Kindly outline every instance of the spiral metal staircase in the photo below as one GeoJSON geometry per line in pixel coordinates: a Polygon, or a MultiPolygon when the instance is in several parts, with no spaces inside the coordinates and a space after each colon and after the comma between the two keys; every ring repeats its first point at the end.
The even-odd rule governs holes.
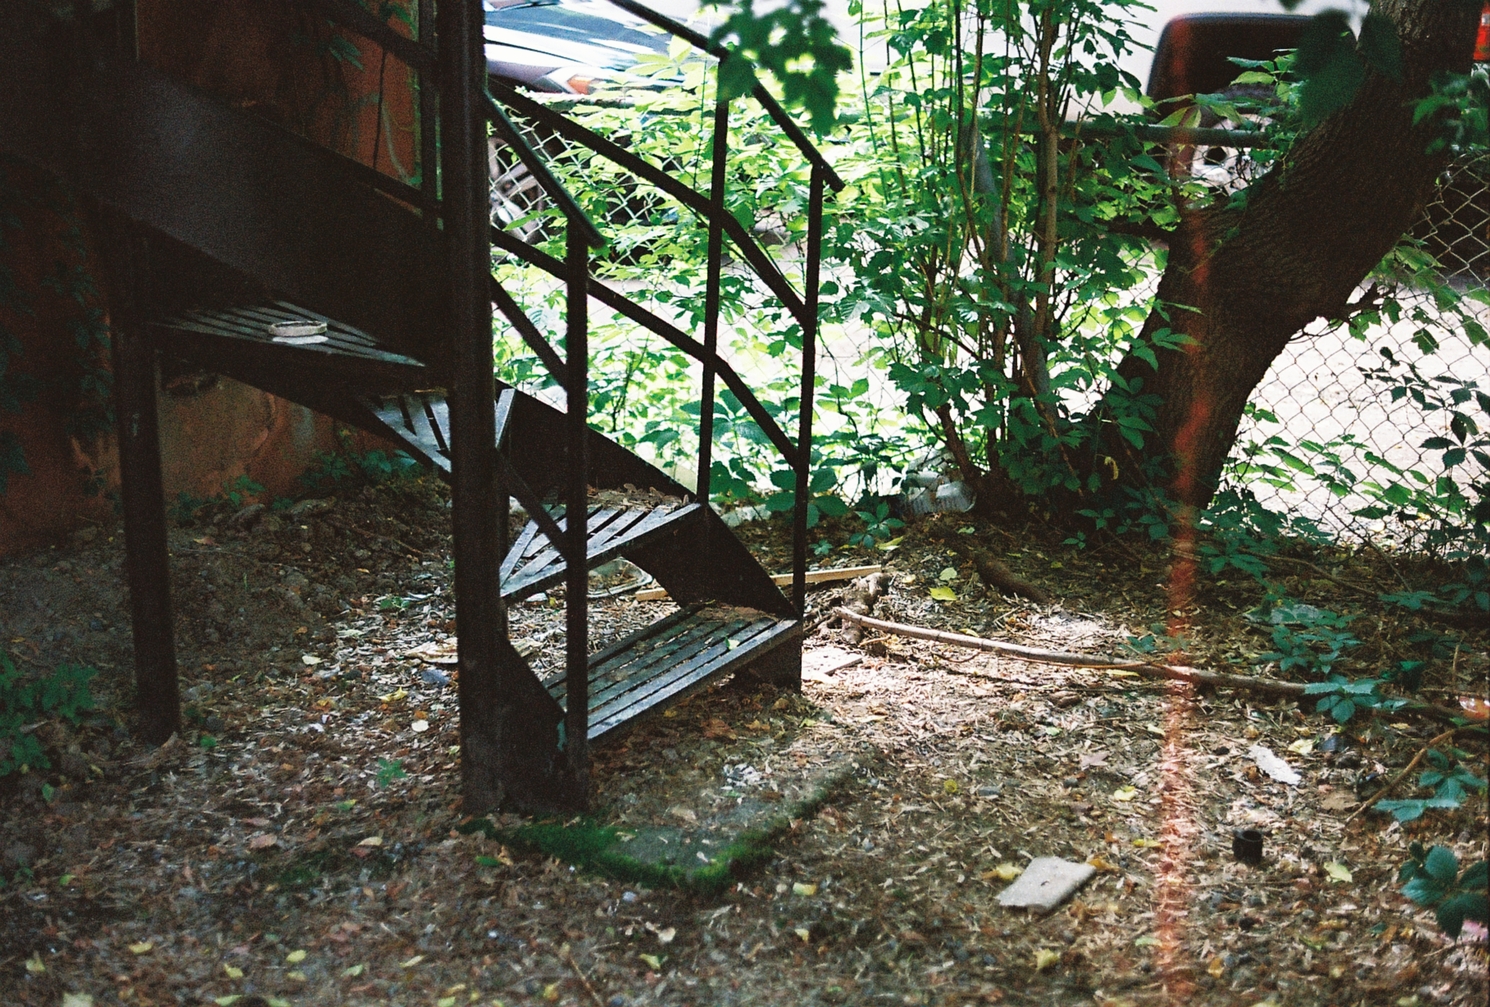
{"type": "MultiPolygon", "coordinates": [[[[85,7],[0,0],[0,148],[66,181],[92,204],[109,273],[124,511],[141,734],[161,743],[180,727],[155,396],[158,354],[234,378],[400,443],[452,484],[462,766],[466,809],[574,810],[588,803],[588,743],[742,668],[781,682],[799,682],[819,254],[825,191],[843,183],[765,90],[753,94],[812,171],[805,280],[799,292],[726,208],[730,103],[715,103],[710,188],[703,193],[533,98],[486,80],[480,0],[420,3],[416,31],[397,32],[351,0],[295,0],[380,46],[418,78],[420,163],[440,166],[411,187],[143,64],[98,36],[85,7]],[[605,239],[522,137],[515,115],[610,159],[691,210],[710,237],[705,321],[696,337],[597,279],[590,257],[605,239]],[[687,487],[587,426],[588,305],[595,300],[701,362],[699,484],[687,487]],[[716,386],[720,380],[734,393],[795,471],[797,497],[793,592],[787,597],[707,504],[716,386]],[[717,351],[721,274],[726,238],[799,324],[803,334],[801,403],[795,436],[789,436],[717,351]],[[588,570],[619,555],[651,573],[679,605],[674,613],[637,633],[592,650],[587,605],[588,570]],[[519,156],[563,217],[565,254],[560,260],[490,222],[487,157],[488,127],[519,156]],[[506,604],[563,585],[566,608],[566,660],[563,674],[541,681],[506,637],[506,604]],[[567,289],[562,355],[492,274],[493,247],[559,277],[567,289]],[[563,410],[520,392],[493,373],[493,320],[522,338],[566,392],[563,410]],[[509,543],[509,499],[519,500],[530,521],[509,543]],[[325,333],[302,338],[277,323],[324,322],[325,333]]],[[[614,3],[723,59],[692,31],[629,0],[614,3]]]]}

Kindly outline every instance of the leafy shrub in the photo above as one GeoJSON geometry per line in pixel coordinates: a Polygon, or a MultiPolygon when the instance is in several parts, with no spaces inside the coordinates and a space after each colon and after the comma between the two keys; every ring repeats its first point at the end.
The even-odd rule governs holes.
{"type": "Polygon", "coordinates": [[[59,717],[76,725],[82,713],[94,707],[88,683],[97,674],[94,668],[74,665],[61,665],[51,674],[39,680],[29,681],[15,667],[8,655],[0,651],[0,778],[17,771],[25,772],[32,768],[50,768],[50,761],[33,733],[22,728],[43,717],[59,717]]]}

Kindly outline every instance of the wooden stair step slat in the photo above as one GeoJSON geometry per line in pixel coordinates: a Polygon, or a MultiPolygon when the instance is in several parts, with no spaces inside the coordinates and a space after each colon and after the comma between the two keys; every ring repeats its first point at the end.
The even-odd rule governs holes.
{"type": "MultiPolygon", "coordinates": [[[[697,503],[678,506],[606,509],[590,513],[588,529],[592,536],[587,542],[587,567],[594,567],[643,544],[677,524],[692,517],[700,509],[697,503]]],[[[511,565],[513,573],[503,581],[502,593],[504,598],[514,599],[545,590],[562,582],[566,574],[567,564],[553,545],[548,545],[531,560],[524,563],[521,559],[511,565]]],[[[532,549],[541,536],[544,543],[548,540],[541,532],[529,537],[525,531],[520,538],[524,551],[532,549]]],[[[516,543],[509,553],[509,559],[517,550],[516,543]]],[[[509,569],[505,561],[502,569],[509,569]]]]}
{"type": "MultiPolygon", "coordinates": [[[[787,643],[800,624],[795,620],[732,608],[701,607],[680,612],[590,657],[589,736],[592,741],[632,720],[676,702],[714,680],[765,655],[776,646],[787,643]]],[[[562,673],[544,685],[561,705],[565,702],[565,685],[562,673]]]]}

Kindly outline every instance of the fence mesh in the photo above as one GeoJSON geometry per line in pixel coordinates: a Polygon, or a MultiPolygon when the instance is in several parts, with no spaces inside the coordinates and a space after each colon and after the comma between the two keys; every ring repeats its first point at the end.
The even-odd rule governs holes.
{"type": "Polygon", "coordinates": [[[1392,291],[1403,308],[1400,316],[1354,334],[1344,328],[1296,337],[1256,391],[1239,439],[1239,455],[1268,460],[1263,468],[1240,468],[1237,475],[1267,506],[1313,519],[1331,533],[1350,538],[1383,538],[1412,544],[1441,531],[1440,522],[1465,524],[1465,509],[1443,508],[1446,500],[1471,498],[1490,476],[1490,357],[1490,346],[1475,342],[1465,319],[1490,329],[1490,298],[1485,293],[1490,274],[1490,153],[1459,158],[1444,177],[1412,236],[1421,255],[1432,256],[1447,292],[1403,281],[1392,291]]]}
{"type": "MultiPolygon", "coordinates": [[[[1416,260],[1444,283],[1423,285],[1399,279],[1390,292],[1402,309],[1398,316],[1354,333],[1343,326],[1300,334],[1278,359],[1256,391],[1239,435],[1230,481],[1248,487],[1265,506],[1313,521],[1331,535],[1417,543],[1447,524],[1466,525],[1466,511],[1490,476],[1490,347],[1466,329],[1465,318],[1490,330],[1490,152],[1461,158],[1445,173],[1413,236],[1416,260]]],[[[578,146],[520,121],[519,126],[563,179],[577,187],[605,230],[641,240],[634,254],[646,259],[648,236],[661,237],[690,213],[669,197],[578,146]]],[[[613,435],[664,403],[646,390],[657,338],[630,326],[601,326],[593,340],[592,372],[613,435]]],[[[563,225],[510,152],[493,148],[493,222],[535,243],[558,237],[563,225]]],[[[750,353],[763,331],[744,325],[720,342],[750,386],[785,396],[795,384],[795,360],[750,353]]],[[[866,334],[830,329],[825,331],[820,373],[845,388],[865,372],[866,334]]],[[[694,448],[689,415],[674,412],[664,423],[679,439],[659,443],[657,429],[627,431],[622,439],[648,438],[659,462],[685,465],[694,448]]],[[[1227,190],[1257,167],[1241,152],[1209,152],[1199,176],[1227,190]]],[[[797,275],[801,252],[781,219],[763,216],[758,232],[788,275],[797,275]]],[[[669,166],[692,185],[707,187],[702,143],[669,166]]],[[[859,400],[881,412],[894,410],[899,397],[880,374],[871,374],[872,390],[859,400]]],[[[622,283],[633,295],[703,278],[673,276],[660,262],[650,280],[622,283]]],[[[669,364],[668,383],[697,388],[697,366],[680,358],[669,364]]],[[[528,296],[548,294],[550,319],[557,326],[556,281],[538,276],[528,296]]],[[[762,301],[740,270],[738,292],[751,301],[762,301]]],[[[726,417],[725,431],[747,431],[751,424],[742,417],[726,417]]],[[[753,448],[745,442],[718,445],[724,457],[753,448]]],[[[693,329],[675,310],[653,302],[686,329],[693,329]]]]}

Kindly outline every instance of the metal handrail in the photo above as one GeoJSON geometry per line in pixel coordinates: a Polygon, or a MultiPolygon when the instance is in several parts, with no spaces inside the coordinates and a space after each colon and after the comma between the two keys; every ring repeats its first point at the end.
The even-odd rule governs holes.
{"type": "Polygon", "coordinates": [[[570,120],[504,84],[493,82],[494,87],[502,96],[502,100],[523,115],[600,154],[624,169],[651,183],[712,224],[716,219],[760,276],[800,322],[804,319],[805,301],[794,290],[764,251],[733,215],[727,212],[716,213],[708,199],[676,178],[662,171],[614,142],[570,120]]]}
{"type": "MultiPolygon", "coordinates": [[[[624,295],[591,277],[588,284],[588,295],[656,334],[687,355],[713,366],[719,376],[736,396],[775,447],[789,460],[797,456],[797,448],[731,365],[715,353],[711,358],[704,345],[675,326],[658,317],[624,295]]],[[[494,245],[556,276],[565,276],[563,261],[493,225],[492,240],[494,245]]]]}
{"type": "Polygon", "coordinates": [[[433,73],[435,66],[435,50],[424,41],[411,39],[399,34],[369,11],[350,0],[295,0],[299,4],[317,9],[323,15],[374,42],[412,68],[422,73],[433,73]]]}
{"type": "MultiPolygon", "coordinates": [[[[763,85],[758,83],[751,93],[815,169],[823,171],[826,183],[835,192],[841,191],[846,185],[793,120],[763,85]]],[[[720,59],[742,57],[723,46],[711,44],[706,37],[683,24],[649,8],[635,0],[609,0],[615,5],[667,32],[688,41],[691,45],[720,59]]]]}
{"type": "Polygon", "coordinates": [[[539,184],[555,203],[571,225],[576,227],[588,246],[599,249],[607,242],[600,231],[573,199],[565,187],[553,176],[548,167],[527,142],[488,92],[483,94],[487,117],[539,184]]]}

